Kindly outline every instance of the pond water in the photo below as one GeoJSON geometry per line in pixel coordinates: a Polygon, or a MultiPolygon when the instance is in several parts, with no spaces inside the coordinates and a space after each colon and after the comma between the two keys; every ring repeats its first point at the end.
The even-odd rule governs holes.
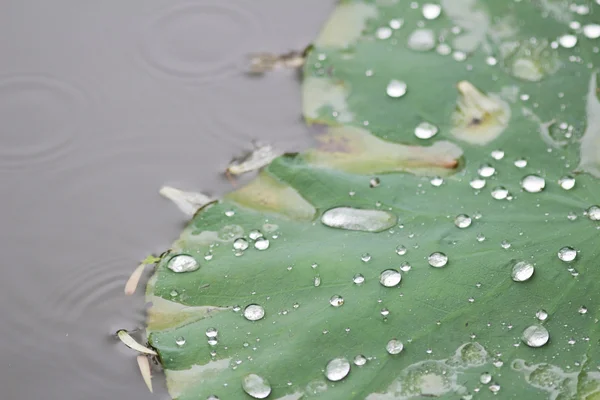
{"type": "Polygon", "coordinates": [[[246,54],[257,51],[284,52],[301,49],[313,39],[334,5],[335,0],[187,0],[151,0],[84,2],[62,0],[30,2],[10,0],[0,4],[0,181],[3,197],[0,213],[0,240],[3,256],[0,284],[0,380],[3,399],[87,400],[168,398],[160,376],[154,378],[156,395],[148,393],[136,367],[135,353],[118,342],[114,335],[118,329],[139,330],[144,324],[143,289],[131,298],[123,294],[124,283],[139,261],[150,253],[161,253],[176,237],[187,219],[173,204],[157,195],[162,184],[219,195],[231,187],[221,174],[232,157],[250,149],[254,138],[285,150],[299,150],[310,142],[308,131],[301,120],[299,83],[295,72],[280,70],[257,79],[245,76],[246,54]]]}

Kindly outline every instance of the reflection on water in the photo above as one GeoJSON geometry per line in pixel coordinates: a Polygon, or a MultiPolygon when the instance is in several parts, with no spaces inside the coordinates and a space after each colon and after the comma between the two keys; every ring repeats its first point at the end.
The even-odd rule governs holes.
{"type": "Polygon", "coordinates": [[[280,150],[297,150],[309,142],[307,130],[300,119],[300,96],[295,72],[282,70],[255,80],[245,75],[246,54],[264,51],[279,53],[302,48],[313,38],[336,1],[332,0],[257,1],[239,0],[224,2],[214,0],[99,2],[79,6],[65,0],[42,6],[13,1],[0,5],[0,39],[0,53],[0,177],[3,199],[0,210],[3,277],[0,281],[0,353],[0,385],[3,399],[81,400],[168,398],[159,375],[154,379],[155,395],[148,393],[137,369],[135,352],[123,346],[115,337],[117,329],[143,330],[145,314],[142,286],[131,298],[122,292],[129,274],[146,255],[164,250],[179,233],[186,217],[157,194],[163,184],[219,195],[231,186],[220,174],[231,158],[252,147],[251,140],[270,143],[280,150]]]}

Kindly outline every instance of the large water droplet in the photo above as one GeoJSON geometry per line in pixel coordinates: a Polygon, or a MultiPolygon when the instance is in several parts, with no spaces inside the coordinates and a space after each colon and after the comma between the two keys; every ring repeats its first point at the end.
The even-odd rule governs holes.
{"type": "Polygon", "coordinates": [[[386,344],[386,349],[388,353],[393,355],[398,354],[403,351],[403,343],[400,341],[396,339],[392,339],[386,344]]]}
{"type": "Polygon", "coordinates": [[[265,399],[270,395],[271,391],[271,387],[268,381],[264,378],[258,375],[254,374],[249,374],[244,377],[242,381],[242,387],[245,392],[252,397],[258,399],[265,399]]]}
{"type": "Polygon", "coordinates": [[[523,331],[522,339],[524,343],[530,347],[536,348],[545,345],[549,340],[550,336],[548,330],[544,326],[535,324],[528,327],[523,331]]]}
{"type": "Polygon", "coordinates": [[[558,40],[559,44],[564,48],[573,48],[577,43],[577,36],[570,34],[566,34],[558,38],[558,40]]]}
{"type": "Polygon", "coordinates": [[[600,206],[597,206],[596,205],[589,207],[586,211],[586,213],[589,219],[593,221],[599,221],[600,219],[600,206]]]}
{"type": "Polygon", "coordinates": [[[397,98],[401,97],[405,95],[407,90],[407,85],[405,82],[396,80],[391,80],[387,86],[386,92],[388,96],[392,97],[393,98],[397,98]]]}
{"type": "Polygon", "coordinates": [[[495,168],[489,164],[484,164],[479,167],[477,171],[480,176],[485,178],[490,177],[495,173],[495,168]]]}
{"type": "Polygon", "coordinates": [[[343,305],[344,304],[344,300],[342,296],[338,295],[335,295],[330,298],[329,303],[334,307],[339,307],[343,305]]]}
{"type": "Polygon", "coordinates": [[[464,214],[460,214],[455,218],[454,222],[457,227],[462,229],[466,228],[470,226],[472,222],[472,220],[468,215],[464,214]]]}
{"type": "Polygon", "coordinates": [[[233,247],[235,250],[239,250],[243,251],[247,249],[249,246],[248,242],[246,239],[242,238],[237,238],[233,243],[233,247]]]}
{"type": "Polygon", "coordinates": [[[349,361],[345,358],[341,357],[333,359],[326,364],[325,374],[326,378],[331,381],[339,381],[345,378],[349,374],[351,366],[349,361]]]}
{"type": "Polygon", "coordinates": [[[573,261],[576,257],[577,255],[577,251],[573,248],[568,246],[564,246],[566,247],[561,248],[558,253],[558,258],[563,261],[565,262],[569,262],[573,261]]]}
{"type": "Polygon", "coordinates": [[[514,282],[522,282],[526,281],[530,279],[534,273],[534,269],[533,265],[528,263],[524,261],[519,261],[513,265],[511,276],[514,282]]]}
{"type": "Polygon", "coordinates": [[[434,267],[439,268],[446,266],[448,261],[448,258],[444,253],[440,252],[434,252],[428,257],[428,261],[430,265],[430,266],[434,267]]]}
{"type": "Polygon", "coordinates": [[[263,307],[257,304],[250,304],[244,309],[243,314],[246,319],[252,321],[256,321],[262,319],[265,315],[265,311],[263,307]]]}
{"type": "Polygon", "coordinates": [[[408,39],[408,47],[414,50],[419,51],[427,51],[432,50],[435,46],[436,42],[435,33],[430,29],[417,29],[411,33],[408,39]]]}
{"type": "Polygon", "coordinates": [[[430,123],[426,122],[422,122],[416,127],[414,132],[416,137],[420,139],[429,139],[436,135],[438,132],[438,128],[434,125],[430,123]]]}
{"type": "Polygon", "coordinates": [[[498,200],[502,200],[506,199],[508,195],[508,191],[505,187],[501,186],[498,186],[493,189],[492,190],[491,194],[494,199],[498,200]]]}
{"type": "Polygon", "coordinates": [[[583,27],[583,32],[586,37],[590,39],[595,39],[600,38],[600,25],[596,24],[588,24],[583,27]]]}
{"type": "Polygon", "coordinates": [[[263,237],[260,237],[255,241],[254,246],[257,250],[267,250],[270,244],[269,240],[263,237]]]}
{"type": "Polygon", "coordinates": [[[347,207],[338,207],[326,211],[321,218],[321,222],[325,225],[334,228],[359,231],[376,232],[388,229],[396,225],[397,219],[395,215],[385,211],[378,210],[358,209],[347,207]]]}
{"type": "Polygon", "coordinates": [[[537,175],[528,175],[522,179],[521,183],[521,187],[526,191],[530,193],[537,193],[542,191],[545,187],[545,179],[537,175]]]}
{"type": "Polygon", "coordinates": [[[176,255],[169,260],[167,267],[174,272],[179,273],[197,271],[200,267],[199,263],[192,257],[188,255],[176,255]]]}
{"type": "Polygon", "coordinates": [[[401,279],[401,275],[398,271],[391,269],[390,269],[383,271],[380,275],[380,284],[386,287],[392,287],[396,286],[400,283],[401,279]]]}
{"type": "Polygon", "coordinates": [[[424,18],[428,20],[433,20],[437,18],[438,18],[441,13],[441,6],[437,4],[427,3],[422,6],[422,13],[424,18]]]}
{"type": "Polygon", "coordinates": [[[480,376],[480,383],[484,384],[488,384],[491,382],[492,378],[491,374],[487,373],[482,373],[480,376]]]}
{"type": "Polygon", "coordinates": [[[572,189],[575,185],[576,181],[574,177],[570,176],[564,176],[560,178],[558,182],[562,189],[567,190],[568,190],[572,189]]]}

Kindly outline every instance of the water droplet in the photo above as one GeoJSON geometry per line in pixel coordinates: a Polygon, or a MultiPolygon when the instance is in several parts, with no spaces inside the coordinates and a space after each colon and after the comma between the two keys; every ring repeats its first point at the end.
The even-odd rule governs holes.
{"type": "Polygon", "coordinates": [[[545,179],[537,175],[528,175],[522,179],[521,183],[521,187],[526,191],[530,193],[537,193],[542,191],[545,187],[545,179]]]}
{"type": "Polygon", "coordinates": [[[401,19],[392,19],[391,21],[390,19],[389,25],[392,29],[396,30],[401,28],[403,24],[404,21],[401,19]]]}
{"type": "Polygon", "coordinates": [[[427,3],[422,6],[422,13],[424,18],[428,20],[433,20],[437,18],[438,18],[441,13],[441,6],[437,4],[427,3]]]}
{"type": "Polygon", "coordinates": [[[558,258],[563,261],[565,262],[569,262],[573,261],[576,257],[577,255],[577,251],[573,248],[568,246],[564,246],[566,247],[561,248],[558,253],[558,258]]]}
{"type": "Polygon", "coordinates": [[[208,338],[213,338],[217,337],[218,333],[218,331],[216,328],[212,327],[211,327],[207,329],[205,333],[208,338]]]}
{"type": "Polygon", "coordinates": [[[528,162],[526,159],[522,158],[515,160],[514,165],[518,168],[523,168],[527,166],[528,162]]]}
{"type": "Polygon", "coordinates": [[[407,251],[406,247],[402,245],[398,245],[395,250],[398,255],[402,256],[406,254],[407,252],[407,251]]]}
{"type": "Polygon", "coordinates": [[[369,253],[365,253],[361,255],[361,260],[366,263],[370,261],[372,257],[371,256],[369,253]]]}
{"type": "Polygon", "coordinates": [[[491,382],[492,378],[491,374],[487,373],[482,373],[480,376],[480,383],[484,384],[488,384],[491,382]]]}
{"type": "Polygon", "coordinates": [[[400,283],[401,279],[401,275],[398,271],[391,269],[390,269],[383,271],[380,275],[380,284],[386,287],[392,287],[396,286],[400,283]]]}
{"type": "Polygon", "coordinates": [[[179,294],[176,290],[172,290],[170,293],[171,298],[172,297],[175,297],[179,295],[179,294]]]}
{"type": "Polygon", "coordinates": [[[187,340],[183,337],[181,336],[177,338],[176,338],[175,342],[177,346],[181,346],[185,345],[186,341],[187,340]]]}
{"type": "Polygon", "coordinates": [[[383,308],[380,312],[380,313],[383,317],[387,317],[388,316],[390,312],[387,308],[383,308]]]}
{"type": "Polygon", "coordinates": [[[478,242],[482,242],[485,241],[486,237],[483,234],[479,233],[478,235],[477,233],[476,239],[478,242]]]}
{"type": "Polygon", "coordinates": [[[246,306],[243,312],[243,315],[247,320],[252,321],[256,321],[262,319],[265,315],[265,311],[263,307],[257,304],[251,304],[247,306],[246,306]]]}
{"type": "Polygon", "coordinates": [[[567,215],[567,217],[570,221],[574,221],[578,218],[576,213],[572,212],[569,212],[567,215]]]}
{"type": "Polygon", "coordinates": [[[566,190],[570,190],[574,187],[576,182],[574,177],[568,175],[560,178],[558,182],[562,189],[566,190]]]}
{"type": "Polygon", "coordinates": [[[443,178],[439,176],[434,176],[436,177],[432,177],[430,181],[431,185],[437,187],[441,186],[444,182],[443,178]]]}
{"type": "Polygon", "coordinates": [[[355,365],[360,366],[366,365],[367,359],[365,356],[361,355],[357,355],[354,359],[353,361],[355,365]]]}
{"type": "Polygon", "coordinates": [[[472,220],[468,215],[464,214],[460,214],[455,218],[454,223],[457,227],[462,229],[466,228],[470,226],[472,222],[472,220]]]}
{"type": "Polygon", "coordinates": [[[391,228],[396,224],[397,218],[395,215],[385,211],[378,210],[358,209],[347,207],[338,207],[326,211],[321,218],[321,222],[325,225],[334,228],[359,231],[378,232],[391,228]]]}
{"type": "Polygon", "coordinates": [[[536,312],[536,318],[541,321],[545,321],[548,317],[548,313],[545,310],[541,309],[536,312]]]}
{"type": "Polygon", "coordinates": [[[506,240],[503,240],[501,243],[501,247],[504,249],[509,249],[511,247],[511,243],[506,240]]]}
{"type": "Polygon", "coordinates": [[[265,250],[269,248],[270,243],[268,239],[261,237],[255,241],[254,246],[257,250],[265,250]]]}
{"type": "Polygon", "coordinates": [[[501,389],[500,385],[495,383],[489,386],[489,390],[495,394],[501,389]]]}
{"type": "Polygon", "coordinates": [[[524,261],[519,261],[513,265],[511,276],[514,282],[522,282],[526,281],[530,279],[534,273],[534,269],[533,265],[528,263],[524,261]]]}
{"type": "Polygon", "coordinates": [[[565,48],[569,49],[574,47],[577,43],[577,37],[574,35],[570,34],[566,34],[560,37],[559,36],[558,43],[564,48],[565,48]]]}
{"type": "Polygon", "coordinates": [[[201,267],[196,260],[192,257],[188,255],[176,255],[169,260],[167,267],[172,271],[178,273],[188,272],[192,272],[197,270],[201,267]]]}
{"type": "Polygon", "coordinates": [[[345,378],[349,374],[351,365],[349,361],[345,358],[341,357],[333,359],[326,364],[325,374],[326,378],[331,381],[339,381],[345,378]]]}
{"type": "Polygon", "coordinates": [[[444,253],[440,252],[433,252],[428,258],[428,263],[433,267],[439,268],[447,266],[448,258],[444,253]]]}
{"type": "Polygon", "coordinates": [[[235,215],[235,211],[233,210],[227,210],[226,212],[225,210],[225,214],[227,217],[231,217],[235,215]]]}
{"type": "Polygon", "coordinates": [[[495,168],[489,164],[484,164],[479,167],[477,171],[480,176],[485,178],[490,177],[495,174],[495,168]]]}
{"type": "Polygon", "coordinates": [[[427,29],[417,29],[409,35],[407,44],[410,49],[417,51],[427,51],[431,50],[435,47],[436,41],[435,34],[433,30],[427,29]]]}
{"type": "Polygon", "coordinates": [[[208,344],[212,346],[216,346],[218,343],[218,339],[215,337],[212,337],[208,338],[208,344]]]}
{"type": "Polygon", "coordinates": [[[365,277],[361,274],[355,274],[353,278],[353,282],[358,285],[363,284],[365,281],[365,277]]]}
{"type": "Polygon", "coordinates": [[[339,307],[343,305],[344,304],[344,300],[342,296],[338,295],[335,295],[330,298],[329,303],[334,307],[339,307]]]}
{"type": "Polygon", "coordinates": [[[237,238],[233,243],[233,248],[236,250],[244,251],[245,250],[249,247],[248,241],[246,239],[242,238],[237,238]]]}
{"type": "Polygon", "coordinates": [[[600,25],[596,24],[588,24],[583,27],[583,33],[587,38],[591,39],[595,39],[600,38],[600,25]]]}
{"type": "Polygon", "coordinates": [[[207,400],[219,400],[221,399],[217,396],[215,395],[211,395],[207,397],[207,400]]]}
{"type": "Polygon", "coordinates": [[[392,339],[387,343],[386,348],[387,352],[392,355],[399,354],[403,349],[403,343],[400,341],[396,339],[392,339]]]}
{"type": "Polygon", "coordinates": [[[371,188],[374,188],[379,186],[380,184],[380,179],[376,177],[372,178],[371,177],[369,184],[371,188]]]}
{"type": "Polygon", "coordinates": [[[597,206],[596,205],[589,207],[586,211],[586,213],[589,219],[593,221],[599,221],[600,219],[600,206],[597,206]]]}
{"type": "Polygon", "coordinates": [[[399,98],[405,95],[407,90],[407,85],[405,82],[396,80],[391,80],[387,86],[386,93],[387,91],[387,95],[393,98],[399,98]]]}
{"type": "Polygon", "coordinates": [[[256,240],[261,237],[263,237],[263,233],[258,230],[251,230],[248,235],[250,239],[255,240],[256,240]]]}
{"type": "Polygon", "coordinates": [[[400,269],[401,271],[406,272],[410,271],[412,267],[411,266],[409,263],[405,262],[401,264],[400,269]]]}
{"type": "Polygon", "coordinates": [[[392,29],[389,27],[385,26],[377,29],[376,34],[377,38],[383,40],[390,38],[392,35],[392,29]]]}
{"type": "Polygon", "coordinates": [[[495,160],[499,160],[503,159],[504,155],[505,155],[504,151],[500,150],[495,150],[491,152],[492,159],[493,157],[495,160]]]}
{"type": "Polygon", "coordinates": [[[429,139],[436,135],[438,132],[438,128],[434,125],[430,123],[426,122],[423,122],[416,126],[414,133],[417,138],[422,139],[429,139]]]}
{"type": "Polygon", "coordinates": [[[258,375],[254,374],[249,374],[244,377],[242,381],[242,387],[245,392],[252,397],[258,399],[265,399],[270,395],[271,391],[271,387],[268,381],[264,378],[258,375]]]}
{"type": "Polygon", "coordinates": [[[470,186],[474,189],[478,190],[483,188],[486,184],[486,180],[482,179],[474,179],[470,181],[470,186]]]}
{"type": "Polygon", "coordinates": [[[506,199],[508,195],[508,191],[505,187],[501,186],[497,186],[492,190],[491,194],[493,198],[497,200],[501,200],[506,199]]]}
{"type": "Polygon", "coordinates": [[[315,276],[313,282],[315,287],[319,287],[321,284],[321,280],[320,276],[315,276]]]}
{"type": "Polygon", "coordinates": [[[549,340],[550,336],[548,330],[544,326],[535,324],[528,327],[524,330],[522,337],[523,342],[530,347],[536,348],[545,345],[549,340]]]}
{"type": "Polygon", "coordinates": [[[452,51],[452,49],[448,44],[444,43],[440,43],[436,48],[436,52],[441,55],[449,55],[452,51]]]}

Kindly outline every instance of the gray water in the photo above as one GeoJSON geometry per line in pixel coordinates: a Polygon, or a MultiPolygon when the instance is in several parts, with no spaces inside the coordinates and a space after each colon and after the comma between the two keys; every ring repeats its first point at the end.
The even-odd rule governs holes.
{"type": "Polygon", "coordinates": [[[301,121],[299,81],[293,71],[278,71],[256,79],[244,75],[246,54],[257,51],[284,52],[301,49],[313,39],[334,5],[334,0],[210,0],[50,1],[6,0],[0,3],[0,184],[2,188],[0,238],[2,253],[0,288],[0,398],[14,400],[72,400],[168,398],[160,376],[154,377],[156,395],[148,393],[136,367],[135,354],[114,339],[115,330],[143,328],[144,321],[143,289],[131,298],[123,294],[124,283],[139,261],[152,252],[162,252],[176,238],[186,220],[180,210],[156,193],[162,184],[219,195],[231,188],[221,173],[232,158],[250,149],[253,138],[286,150],[298,150],[310,142],[308,131],[301,121]]]}

